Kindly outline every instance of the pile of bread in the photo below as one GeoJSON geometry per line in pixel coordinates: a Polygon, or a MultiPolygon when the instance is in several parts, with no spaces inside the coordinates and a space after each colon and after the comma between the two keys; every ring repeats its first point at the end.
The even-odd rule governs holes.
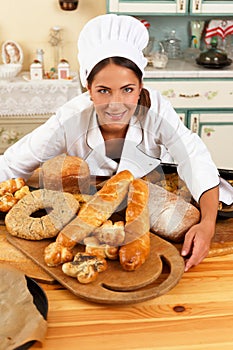
{"type": "Polygon", "coordinates": [[[13,235],[26,239],[35,240],[56,237],[55,241],[49,244],[45,249],[44,256],[45,261],[48,266],[57,266],[61,264],[64,273],[77,279],[80,283],[88,283],[96,279],[99,273],[107,269],[107,259],[118,259],[122,268],[128,271],[134,271],[144,264],[150,253],[150,231],[170,240],[177,241],[182,240],[186,231],[194,224],[198,222],[200,217],[199,211],[192,205],[176,195],[167,191],[161,187],[141,179],[136,179],[127,169],[109,178],[97,192],[90,196],[90,174],[87,164],[79,158],[68,156],[59,156],[44,163],[41,170],[41,184],[43,188],[29,193],[15,204],[7,214],[5,218],[5,222],[8,232],[13,235]],[[85,250],[74,255],[73,251],[77,244],[84,244],[85,250]],[[35,218],[32,214],[39,210],[45,210],[45,215],[35,218]],[[112,220],[114,214],[123,212],[124,216],[117,216],[117,220],[112,220]]]}

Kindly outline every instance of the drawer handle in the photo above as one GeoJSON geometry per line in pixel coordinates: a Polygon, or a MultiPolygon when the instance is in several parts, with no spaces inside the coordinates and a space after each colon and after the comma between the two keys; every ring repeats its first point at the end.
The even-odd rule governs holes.
{"type": "Polygon", "coordinates": [[[188,94],[179,94],[179,97],[189,98],[193,98],[200,97],[200,94],[198,93],[190,95],[188,94]]]}

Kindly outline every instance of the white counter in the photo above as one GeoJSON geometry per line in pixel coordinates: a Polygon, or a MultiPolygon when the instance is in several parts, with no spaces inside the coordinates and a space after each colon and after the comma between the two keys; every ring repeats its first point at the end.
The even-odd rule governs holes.
{"type": "Polygon", "coordinates": [[[147,67],[145,73],[145,78],[159,78],[157,79],[166,78],[233,78],[233,62],[230,66],[223,68],[217,69],[213,69],[205,68],[194,63],[189,63],[183,60],[169,60],[167,66],[163,69],[159,69],[151,67],[147,67]]]}

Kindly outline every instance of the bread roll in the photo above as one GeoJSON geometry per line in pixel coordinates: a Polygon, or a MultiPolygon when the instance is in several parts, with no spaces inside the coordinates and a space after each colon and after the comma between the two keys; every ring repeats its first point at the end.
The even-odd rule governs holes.
{"type": "Polygon", "coordinates": [[[90,173],[88,165],[84,160],[78,157],[62,154],[45,162],[42,166],[41,171],[41,181],[45,189],[67,192],[74,194],[75,193],[84,193],[88,194],[90,189],[90,173]]]}
{"type": "Polygon", "coordinates": [[[149,218],[148,203],[149,195],[148,184],[144,181],[140,179],[135,179],[130,186],[129,190],[128,199],[128,203],[126,211],[125,240],[126,244],[120,248],[119,255],[120,262],[123,268],[128,271],[133,271],[139,268],[146,260],[150,252],[150,243],[149,222],[149,218]]]}

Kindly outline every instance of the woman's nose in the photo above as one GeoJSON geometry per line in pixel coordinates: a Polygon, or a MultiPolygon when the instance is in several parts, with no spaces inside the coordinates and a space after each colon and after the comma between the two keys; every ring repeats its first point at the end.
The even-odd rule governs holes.
{"type": "Polygon", "coordinates": [[[111,103],[115,103],[122,102],[122,97],[121,93],[117,91],[118,92],[112,92],[110,100],[111,103]]]}

